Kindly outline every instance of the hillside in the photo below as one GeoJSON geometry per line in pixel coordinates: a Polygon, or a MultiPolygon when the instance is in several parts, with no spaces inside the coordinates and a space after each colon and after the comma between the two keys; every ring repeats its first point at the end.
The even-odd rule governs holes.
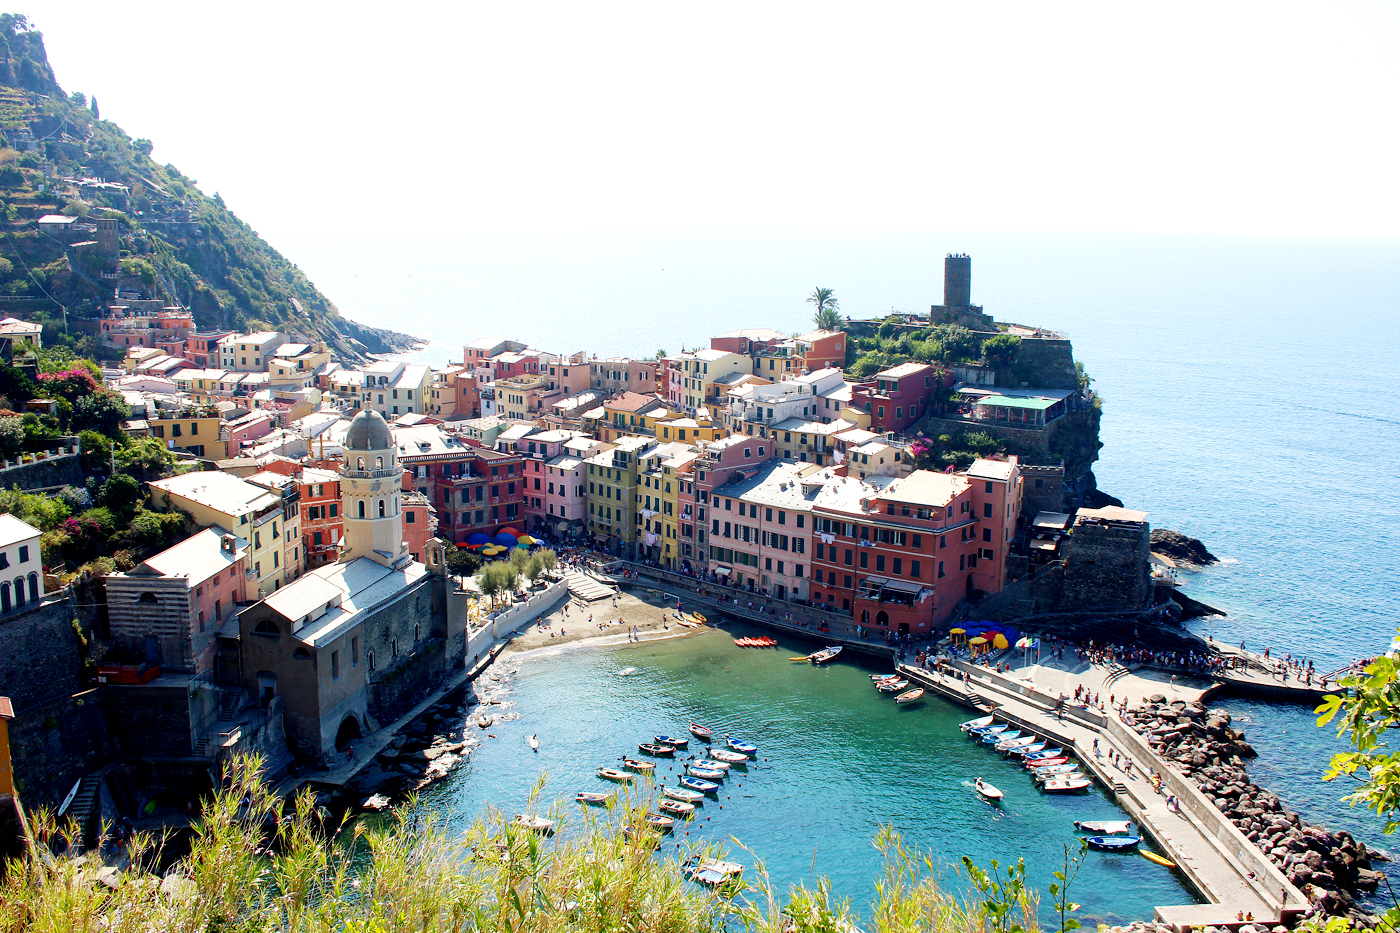
{"type": "MultiPolygon", "coordinates": [[[[65,310],[70,333],[94,335],[99,314],[119,294],[123,300],[152,299],[190,307],[200,330],[273,328],[307,339],[323,339],[348,360],[409,347],[414,338],[349,322],[300,270],[227,208],[217,194],[210,198],[173,165],[159,165],[151,159],[152,141],[131,138],[117,125],[101,118],[97,100],[63,93],[47,60],[41,33],[31,30],[24,16],[0,13],[0,231],[0,311],[43,323],[57,340],[65,310]],[[68,230],[39,229],[38,218],[59,213],[79,218],[68,230]]],[[[81,349],[96,351],[90,336],[81,349]]]]}

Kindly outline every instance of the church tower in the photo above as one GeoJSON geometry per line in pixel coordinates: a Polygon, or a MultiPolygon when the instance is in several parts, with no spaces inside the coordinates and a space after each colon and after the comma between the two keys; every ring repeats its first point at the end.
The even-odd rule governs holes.
{"type": "Polygon", "coordinates": [[[396,448],[390,427],[379,413],[365,408],[353,418],[344,439],[344,459],[339,471],[344,533],[339,561],[348,562],[364,556],[387,567],[394,567],[409,557],[402,533],[401,497],[402,469],[396,461],[396,448]]]}

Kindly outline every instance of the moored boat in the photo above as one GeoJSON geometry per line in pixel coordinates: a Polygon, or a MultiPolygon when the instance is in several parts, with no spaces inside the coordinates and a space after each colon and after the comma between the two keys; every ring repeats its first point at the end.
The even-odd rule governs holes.
{"type": "Polygon", "coordinates": [[[1139,836],[1119,835],[1097,835],[1087,837],[1086,842],[1091,848],[1109,851],[1117,851],[1126,850],[1137,846],[1141,841],[1139,836]]]}
{"type": "Polygon", "coordinates": [[[842,646],[829,646],[809,655],[809,659],[814,666],[826,663],[836,658],[842,652],[842,646]]]}
{"type": "Polygon", "coordinates": [[[993,717],[989,715],[968,721],[960,724],[960,730],[964,732],[968,732],[974,729],[986,728],[993,724],[993,717]]]}
{"type": "Polygon", "coordinates": [[[969,735],[976,738],[980,738],[988,734],[1002,732],[1006,731],[1010,725],[1004,724],[996,724],[983,727],[976,727],[968,730],[969,735]]]}
{"type": "Polygon", "coordinates": [[[681,817],[689,817],[696,808],[695,804],[687,802],[669,799],[663,799],[658,805],[658,809],[670,815],[681,817]]]}
{"type": "Polygon", "coordinates": [[[1130,835],[1133,825],[1132,821],[1120,820],[1086,820],[1074,822],[1076,830],[1099,835],[1130,835]]]}
{"type": "Polygon", "coordinates": [[[532,734],[526,738],[533,751],[538,751],[540,744],[536,734],[532,734]]]}
{"type": "Polygon", "coordinates": [[[662,791],[664,796],[679,801],[693,804],[703,799],[704,793],[686,788],[663,786],[662,791]]]}
{"type": "Polygon", "coordinates": [[[709,741],[713,735],[713,730],[695,723],[690,723],[688,728],[692,735],[703,741],[709,741]]]}
{"type": "Polygon", "coordinates": [[[609,800],[611,795],[602,793],[590,792],[579,792],[575,798],[577,802],[589,805],[605,805],[609,800]]]}
{"type": "Polygon", "coordinates": [[[741,764],[749,761],[748,756],[728,749],[715,748],[708,751],[708,756],[712,759],[729,764],[741,764]]]}
{"type": "Polygon", "coordinates": [[[678,782],[682,787],[705,794],[715,793],[719,788],[720,784],[689,776],[678,778],[678,782]]]}
{"type": "Polygon", "coordinates": [[[521,814],[516,814],[512,824],[546,835],[554,834],[556,822],[533,815],[521,814]]]}
{"type": "Polygon", "coordinates": [[[1017,730],[1010,732],[1003,732],[989,733],[981,738],[981,743],[989,745],[994,745],[1019,737],[1021,732],[1017,730]]]}
{"type": "Polygon", "coordinates": [[[1086,777],[1075,775],[1064,775],[1056,779],[1045,782],[1042,786],[1043,790],[1053,793],[1063,793],[1080,791],[1089,788],[1092,782],[1086,777]]]}
{"type": "Polygon", "coordinates": [[[668,745],[677,748],[687,748],[689,740],[683,737],[675,737],[667,735],[655,735],[653,738],[655,743],[663,745],[668,745]]]}
{"type": "Polygon", "coordinates": [[[889,693],[897,693],[904,690],[908,687],[909,683],[907,679],[899,679],[899,680],[884,682],[877,684],[877,688],[880,692],[889,693]]]}
{"type": "Polygon", "coordinates": [[[690,776],[704,780],[715,782],[723,780],[725,775],[722,771],[698,767],[694,764],[687,766],[686,773],[690,776]]]}
{"type": "Polygon", "coordinates": [[[1025,767],[1029,769],[1034,769],[1048,766],[1066,764],[1069,760],[1067,756],[1062,755],[1051,758],[1040,758],[1033,760],[1029,760],[1025,762],[1025,767]]]}
{"type": "Polygon", "coordinates": [[[655,767],[655,763],[629,758],[623,758],[624,767],[630,770],[643,773],[648,773],[654,771],[655,767]]]}
{"type": "Polygon", "coordinates": [[[1028,763],[1036,759],[1044,759],[1060,757],[1065,754],[1062,748],[1054,747],[1056,748],[1045,748],[1033,753],[1028,752],[1025,756],[1028,763]]]}
{"type": "Polygon", "coordinates": [[[696,882],[711,886],[715,886],[742,873],[743,867],[736,863],[711,859],[700,862],[693,870],[691,876],[696,882]]]}
{"type": "Polygon", "coordinates": [[[1026,757],[1040,751],[1044,748],[1046,743],[1042,742],[1037,742],[1030,745],[1015,747],[1010,750],[1012,755],[1016,757],[1026,757]]]}
{"type": "Polygon", "coordinates": [[[730,763],[715,759],[709,758],[697,758],[690,763],[694,766],[712,770],[716,770],[726,774],[730,769],[730,763]]]}
{"type": "Polygon", "coordinates": [[[1021,737],[1006,739],[995,744],[995,749],[999,751],[1009,752],[1017,748],[1026,746],[1035,742],[1036,736],[1021,736],[1021,737]]]}
{"type": "Polygon", "coordinates": [[[916,688],[900,694],[896,697],[896,703],[902,705],[914,703],[922,699],[925,692],[925,688],[916,688]]]}
{"type": "Polygon", "coordinates": [[[646,823],[652,828],[665,833],[671,832],[675,824],[675,819],[669,816],[658,814],[648,813],[644,818],[646,823]]]}
{"type": "Polygon", "coordinates": [[[634,776],[624,771],[617,769],[604,767],[597,770],[598,777],[622,783],[629,783],[633,781],[634,776]]]}
{"type": "Polygon", "coordinates": [[[1067,762],[1062,764],[1030,769],[1032,774],[1037,779],[1047,779],[1059,775],[1074,773],[1078,770],[1078,765],[1071,762],[1067,762]]]}
{"type": "Polygon", "coordinates": [[[978,793],[986,799],[990,801],[1001,801],[1004,797],[1004,793],[994,786],[984,781],[980,777],[976,780],[975,787],[978,793]]]}
{"type": "Polygon", "coordinates": [[[1140,848],[1139,854],[1152,861],[1163,866],[1174,869],[1178,866],[1175,863],[1164,857],[1155,853],[1140,848]]]}
{"type": "Polygon", "coordinates": [[[655,756],[667,756],[674,755],[675,748],[669,745],[665,745],[649,743],[639,743],[638,747],[640,751],[655,756]]]}
{"type": "Polygon", "coordinates": [[[758,750],[756,746],[750,743],[729,737],[725,737],[728,745],[733,751],[741,753],[750,757],[756,756],[758,750]]]}

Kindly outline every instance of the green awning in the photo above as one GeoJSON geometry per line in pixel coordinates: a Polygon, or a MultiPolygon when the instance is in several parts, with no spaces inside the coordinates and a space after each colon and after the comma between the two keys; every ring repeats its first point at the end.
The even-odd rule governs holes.
{"type": "Polygon", "coordinates": [[[1038,411],[1045,411],[1062,401],[1057,399],[1014,397],[995,395],[977,400],[976,404],[985,406],[1015,408],[1038,411]]]}

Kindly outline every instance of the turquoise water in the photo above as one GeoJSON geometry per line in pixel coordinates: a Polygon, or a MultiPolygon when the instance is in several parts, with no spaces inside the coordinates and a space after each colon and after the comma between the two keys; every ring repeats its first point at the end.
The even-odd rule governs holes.
{"type": "MultiPolygon", "coordinates": [[[[843,660],[822,669],[786,660],[811,648],[794,642],[767,650],[737,648],[726,632],[710,632],[694,637],[628,647],[590,648],[522,661],[517,672],[501,684],[481,683],[486,699],[499,689],[509,721],[498,723],[465,765],[427,792],[424,802],[464,824],[491,804],[510,815],[525,802],[542,771],[548,776],[547,797],[571,798],[579,790],[610,789],[594,772],[658,733],[682,734],[692,720],[756,743],[760,759],[729,778],[678,839],[726,841],[735,836],[766,862],[778,891],[827,874],[839,895],[852,896],[858,909],[871,897],[880,862],[871,842],[881,825],[891,825],[943,867],[948,883],[963,886],[953,869],[965,853],[979,863],[1025,857],[1031,883],[1043,892],[1068,843],[1074,844],[1074,819],[1120,818],[1120,811],[1098,790],[1071,797],[1041,794],[1020,766],[967,739],[957,727],[971,712],[937,699],[902,708],[870,686],[869,669],[843,660]],[[1001,788],[1008,797],[999,808],[982,802],[970,785],[979,776],[1001,788]],[[531,753],[525,738],[535,732],[541,740],[540,752],[531,753]],[[631,677],[616,674],[628,665],[638,669],[631,677]]],[[[1148,919],[1154,906],[1194,901],[1174,873],[1135,854],[1089,853],[1075,896],[1084,904],[1081,921],[1148,919]]],[[[677,765],[657,764],[672,785],[677,765]]],[[[754,857],[740,852],[736,860],[751,865],[754,857]]]]}

